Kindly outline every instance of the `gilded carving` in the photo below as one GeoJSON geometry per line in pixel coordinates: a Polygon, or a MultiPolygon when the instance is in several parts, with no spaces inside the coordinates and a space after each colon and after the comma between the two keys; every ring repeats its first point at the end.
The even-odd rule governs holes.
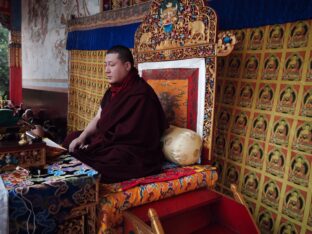
{"type": "Polygon", "coordinates": [[[190,2],[187,0],[156,0],[151,5],[150,11],[136,32],[135,37],[135,53],[137,62],[172,60],[199,57],[205,57],[213,55],[216,55],[215,47],[216,29],[216,13],[210,8],[205,6],[202,0],[198,0],[190,2]]]}
{"type": "Polygon", "coordinates": [[[217,49],[217,56],[227,56],[233,51],[234,47],[237,43],[236,37],[235,36],[232,32],[226,31],[218,34],[217,49]]]}

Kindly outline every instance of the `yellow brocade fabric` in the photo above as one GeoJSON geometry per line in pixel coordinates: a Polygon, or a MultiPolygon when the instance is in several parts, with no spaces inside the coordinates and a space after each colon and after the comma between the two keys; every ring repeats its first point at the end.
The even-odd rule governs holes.
{"type": "Polygon", "coordinates": [[[70,78],[69,93],[68,116],[68,131],[83,130],[94,116],[95,116],[99,108],[103,96],[109,86],[104,74],[105,69],[104,60],[106,52],[105,50],[97,51],[78,51],[74,50],[70,52],[70,78]]]}

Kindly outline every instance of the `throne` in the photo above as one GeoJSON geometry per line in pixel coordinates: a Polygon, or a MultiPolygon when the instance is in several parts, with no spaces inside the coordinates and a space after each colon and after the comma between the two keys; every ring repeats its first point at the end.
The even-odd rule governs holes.
{"type": "MultiPolygon", "coordinates": [[[[232,51],[235,43],[235,37],[228,32],[220,34],[217,39],[216,31],[217,27],[217,17],[215,11],[205,5],[202,0],[189,1],[185,0],[154,0],[148,13],[135,34],[134,56],[140,75],[153,87],[161,102],[170,124],[178,127],[191,129],[201,136],[203,144],[200,160],[194,165],[164,169],[162,174],[122,182],[114,184],[101,184],[99,196],[100,200],[98,211],[99,233],[121,232],[124,227],[127,234],[131,229],[123,219],[123,213],[127,210],[126,217],[136,215],[144,221],[148,222],[147,211],[150,207],[159,210],[160,220],[164,221],[167,217],[176,217],[174,223],[164,222],[165,232],[176,233],[171,227],[175,227],[179,220],[185,221],[186,216],[182,217],[176,215],[192,210],[192,214],[197,212],[194,207],[205,207],[213,201],[219,201],[223,206],[228,203],[221,202],[223,196],[211,190],[217,180],[217,172],[215,167],[209,165],[212,161],[212,139],[214,118],[216,66],[217,56],[226,56],[232,51]]],[[[179,228],[183,233],[192,232],[204,224],[202,223],[192,229],[179,228]]],[[[236,210],[238,203],[234,202],[236,210]]]]}

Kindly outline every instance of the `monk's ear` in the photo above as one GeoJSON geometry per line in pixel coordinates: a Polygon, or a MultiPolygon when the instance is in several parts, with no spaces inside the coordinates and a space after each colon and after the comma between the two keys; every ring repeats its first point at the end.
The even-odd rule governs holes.
{"type": "Polygon", "coordinates": [[[131,64],[128,60],[126,63],[125,61],[125,67],[127,71],[130,71],[131,69],[131,64]]]}

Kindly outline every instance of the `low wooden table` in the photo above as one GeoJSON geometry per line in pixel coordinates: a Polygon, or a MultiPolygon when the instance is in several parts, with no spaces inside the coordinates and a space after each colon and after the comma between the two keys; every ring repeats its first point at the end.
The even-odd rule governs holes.
{"type": "Polygon", "coordinates": [[[0,141],[0,171],[14,170],[18,166],[27,168],[32,167],[43,167],[46,163],[46,144],[43,142],[39,142],[28,144],[23,145],[19,145],[17,141],[0,141]]]}
{"type": "Polygon", "coordinates": [[[97,172],[68,154],[60,157],[51,164],[45,166],[45,169],[40,174],[35,176],[24,170],[17,170],[0,174],[9,195],[9,233],[96,233],[96,205],[98,201],[98,190],[99,176],[97,172]]]}

